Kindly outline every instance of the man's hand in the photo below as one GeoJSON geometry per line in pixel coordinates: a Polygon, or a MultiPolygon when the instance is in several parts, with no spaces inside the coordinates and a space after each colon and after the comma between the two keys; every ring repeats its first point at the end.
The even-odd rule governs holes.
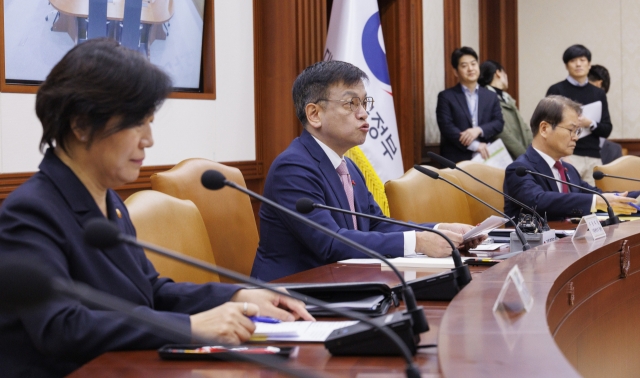
{"type": "Polygon", "coordinates": [[[590,127],[593,121],[587,117],[581,116],[578,118],[578,126],[584,128],[586,128],[590,127]]]}
{"type": "MultiPolygon", "coordinates": [[[[461,237],[473,228],[473,226],[467,224],[457,223],[440,223],[438,226],[438,230],[446,230],[454,232],[461,235],[461,237]]],[[[475,248],[487,238],[487,235],[481,235],[477,237],[470,240],[463,244],[459,243],[458,248],[466,248],[468,249],[475,248]]]]}
{"type": "MultiPolygon", "coordinates": [[[[279,295],[263,289],[244,289],[235,293],[231,300],[233,302],[248,302],[257,305],[262,316],[267,316],[279,319],[283,321],[293,321],[300,318],[304,320],[315,320],[307,311],[303,302],[287,297],[279,295]]],[[[286,292],[282,287],[279,290],[286,292]]]]}
{"type": "Polygon", "coordinates": [[[482,158],[486,160],[487,159],[490,157],[490,154],[488,150],[488,144],[484,143],[480,143],[477,151],[478,152],[480,153],[482,158]]]}
{"type": "MultiPolygon", "coordinates": [[[[628,204],[631,203],[636,203],[636,198],[627,197],[628,191],[623,193],[603,193],[604,197],[609,201],[613,210],[616,214],[629,214],[636,213],[637,209],[628,204]]],[[[607,206],[602,197],[596,196],[596,209],[607,211],[607,206]]]]}
{"type": "Polygon", "coordinates": [[[258,305],[247,303],[246,311],[243,315],[244,307],[244,303],[236,303],[228,302],[215,308],[190,316],[191,328],[192,335],[196,335],[202,338],[214,340],[224,344],[237,345],[248,340],[255,329],[255,325],[247,316],[255,316],[259,314],[258,305]]]}
{"type": "Polygon", "coordinates": [[[465,146],[468,146],[482,134],[482,129],[479,127],[472,127],[460,133],[460,137],[459,141],[465,146]]]}
{"type": "MultiPolygon", "coordinates": [[[[452,250],[448,242],[438,234],[425,231],[420,232],[416,232],[416,251],[424,254],[430,257],[446,257],[451,255],[452,250]]],[[[443,230],[439,228],[438,230],[451,239],[454,245],[458,245],[462,243],[462,235],[448,230],[443,230]]]]}

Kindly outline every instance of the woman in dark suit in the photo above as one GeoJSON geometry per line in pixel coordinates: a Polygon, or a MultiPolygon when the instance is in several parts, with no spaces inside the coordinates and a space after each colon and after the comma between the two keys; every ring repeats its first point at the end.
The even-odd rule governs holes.
{"type": "MultiPolygon", "coordinates": [[[[73,48],[53,69],[39,90],[36,99],[36,111],[43,127],[41,149],[47,148],[37,173],[6,199],[0,212],[0,259],[16,255],[45,265],[55,275],[87,284],[95,288],[137,304],[137,310],[149,317],[172,321],[176,327],[200,336],[236,344],[247,340],[255,328],[247,316],[259,314],[286,320],[298,318],[312,319],[302,303],[261,290],[246,290],[234,285],[175,283],[169,279],[161,279],[140,248],[124,245],[101,249],[91,247],[83,242],[83,225],[91,218],[104,217],[116,223],[122,232],[135,236],[135,231],[123,202],[111,188],[136,180],[145,156],[145,149],[153,145],[151,126],[155,112],[172,89],[169,77],[138,53],[127,49],[108,39],[89,40],[73,48]]],[[[0,314],[0,376],[63,376],[106,351],[133,349],[153,349],[170,342],[187,342],[191,340],[171,340],[131,326],[124,315],[89,307],[73,299],[59,298],[31,309],[0,314]]]]}

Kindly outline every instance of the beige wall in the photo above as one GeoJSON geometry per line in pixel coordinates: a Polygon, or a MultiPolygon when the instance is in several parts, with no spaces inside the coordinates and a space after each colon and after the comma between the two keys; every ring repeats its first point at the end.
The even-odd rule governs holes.
{"type": "MultiPolygon", "coordinates": [[[[169,165],[191,157],[201,157],[218,161],[239,161],[255,159],[255,115],[253,101],[254,97],[252,0],[215,1],[216,100],[168,100],[156,115],[153,127],[155,146],[147,151],[146,165],[169,165]]],[[[29,94],[0,93],[0,173],[36,171],[42,156],[38,150],[41,133],[41,127],[34,110],[35,95],[29,94]]]]}
{"type": "Polygon", "coordinates": [[[425,139],[426,143],[439,143],[440,137],[435,114],[438,93],[444,89],[445,76],[444,69],[449,69],[448,64],[445,68],[444,53],[444,29],[443,0],[423,0],[423,52],[424,72],[425,126],[425,139]]]}
{"type": "Polygon", "coordinates": [[[545,94],[549,86],[565,78],[567,74],[562,58],[563,51],[572,44],[581,43],[588,47],[592,53],[592,63],[604,65],[611,73],[611,88],[608,94],[609,108],[613,125],[612,138],[624,138],[629,139],[640,138],[640,127],[635,126],[640,122],[640,54],[640,2],[633,0],[519,0],[518,7],[520,109],[524,118],[529,119],[537,103],[545,94]]]}
{"type": "Polygon", "coordinates": [[[460,0],[460,18],[461,46],[467,46],[473,48],[479,55],[479,7],[478,0],[460,0]]]}

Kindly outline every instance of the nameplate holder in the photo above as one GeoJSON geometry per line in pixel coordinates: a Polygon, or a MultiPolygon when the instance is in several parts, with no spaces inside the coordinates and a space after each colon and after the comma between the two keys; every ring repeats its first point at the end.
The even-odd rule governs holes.
{"type": "Polygon", "coordinates": [[[600,222],[595,214],[591,214],[581,218],[580,222],[577,227],[572,237],[572,240],[587,238],[591,238],[593,240],[597,240],[606,237],[606,233],[603,228],[600,222]]]}
{"type": "Polygon", "coordinates": [[[493,311],[504,310],[516,312],[521,312],[524,308],[524,311],[529,312],[533,305],[534,301],[526,285],[523,277],[518,265],[515,265],[509,272],[493,307],[493,311]],[[515,287],[519,299],[519,303],[515,303],[512,301],[505,301],[508,290],[511,286],[515,287]]]}

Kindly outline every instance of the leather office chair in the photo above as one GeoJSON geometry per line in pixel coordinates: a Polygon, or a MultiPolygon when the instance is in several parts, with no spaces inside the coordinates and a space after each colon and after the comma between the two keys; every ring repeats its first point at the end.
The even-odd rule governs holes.
{"type": "MultiPolygon", "coordinates": [[[[594,167],[594,171],[600,171],[607,174],[632,178],[636,179],[640,179],[640,157],[631,155],[625,155],[608,164],[594,167]]],[[[640,190],[640,183],[631,181],[604,177],[603,179],[595,181],[597,187],[604,191],[627,191],[640,190]]]]}
{"type": "MultiPolygon", "coordinates": [[[[125,202],[139,239],[179,252],[212,264],[216,263],[202,218],[197,208],[191,201],[181,200],[153,190],[147,190],[134,193],[125,202]]],[[[188,265],[170,259],[145,250],[147,256],[161,276],[172,278],[175,282],[191,282],[195,283],[220,282],[217,274],[209,273],[188,265]]]]}
{"type": "MultiPolygon", "coordinates": [[[[400,220],[420,223],[429,222],[444,222],[448,223],[455,222],[470,224],[472,219],[466,195],[450,185],[440,180],[435,180],[423,174],[412,168],[401,177],[395,180],[388,181],[385,185],[385,189],[389,203],[391,217],[400,220]]],[[[451,174],[451,169],[437,171],[453,183],[460,185],[459,180],[451,174]]],[[[433,167],[425,166],[425,168],[437,170],[433,167]]]]}
{"type": "MultiPolygon", "coordinates": [[[[204,188],[201,183],[201,175],[207,170],[212,169],[220,171],[227,179],[245,187],[245,182],[241,172],[236,168],[230,167],[205,159],[188,159],[179,163],[171,169],[151,176],[151,185],[153,189],[170,195],[177,198],[190,200],[198,207],[205,224],[217,265],[246,275],[250,274],[254,261],[259,239],[253,210],[248,196],[236,190],[227,187],[214,191],[204,188]]],[[[232,282],[231,280],[221,277],[221,282],[232,282]]]]}
{"type": "MultiPolygon", "coordinates": [[[[464,173],[457,170],[452,170],[451,174],[457,178],[463,188],[501,211],[504,211],[504,197],[472,179],[464,173]]],[[[456,164],[462,169],[493,187],[501,191],[503,190],[503,185],[505,174],[505,170],[483,164],[467,161],[456,164]]],[[[467,197],[472,221],[469,223],[474,225],[480,223],[492,215],[500,216],[500,215],[481,203],[470,197],[467,197]]]]}

